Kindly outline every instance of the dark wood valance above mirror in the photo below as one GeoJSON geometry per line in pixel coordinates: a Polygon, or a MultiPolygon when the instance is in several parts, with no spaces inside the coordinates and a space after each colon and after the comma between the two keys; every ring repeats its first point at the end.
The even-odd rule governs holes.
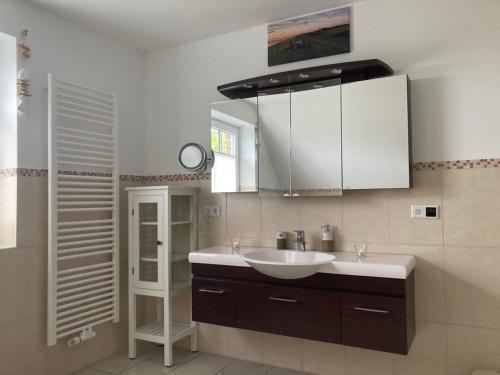
{"type": "Polygon", "coordinates": [[[392,68],[382,61],[377,59],[364,60],[325,65],[282,72],[256,77],[221,85],[217,87],[218,91],[225,96],[231,99],[239,99],[257,96],[259,91],[282,87],[285,88],[301,85],[305,90],[304,84],[309,84],[312,88],[324,81],[334,79],[339,79],[341,83],[347,83],[382,77],[391,76],[393,72],[392,68]]]}

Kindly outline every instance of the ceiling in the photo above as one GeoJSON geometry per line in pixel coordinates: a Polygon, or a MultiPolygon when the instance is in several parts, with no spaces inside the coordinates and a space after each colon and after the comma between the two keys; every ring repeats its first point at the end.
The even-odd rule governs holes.
{"type": "Polygon", "coordinates": [[[352,3],[360,0],[25,0],[66,18],[73,22],[109,36],[141,51],[151,51],[263,24],[286,18],[352,3]]]}

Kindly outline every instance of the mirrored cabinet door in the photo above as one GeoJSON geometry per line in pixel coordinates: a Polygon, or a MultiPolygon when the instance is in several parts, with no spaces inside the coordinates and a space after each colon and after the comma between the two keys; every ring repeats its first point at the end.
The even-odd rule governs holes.
{"type": "Polygon", "coordinates": [[[292,92],[291,97],[291,187],[293,196],[309,196],[342,195],[342,181],[341,98],[341,92],[340,85],[333,86],[309,90],[292,92]]]}
{"type": "Polygon", "coordinates": [[[134,233],[134,247],[139,251],[135,254],[134,265],[134,283],[136,287],[143,288],[161,289],[163,286],[163,273],[162,269],[163,265],[163,217],[162,210],[163,196],[137,196],[134,200],[134,229],[137,233],[134,233]]]}
{"type": "Polygon", "coordinates": [[[271,92],[264,94],[259,94],[258,98],[259,130],[259,151],[258,155],[259,161],[259,191],[260,195],[269,196],[290,196],[290,120],[290,93],[281,91],[278,95],[271,92]]]}
{"type": "Polygon", "coordinates": [[[212,192],[257,192],[257,167],[256,144],[257,112],[257,98],[248,98],[216,103],[211,104],[211,146],[215,159],[214,165],[211,172],[212,178],[212,192]]]}
{"type": "Polygon", "coordinates": [[[342,86],[343,185],[344,189],[407,188],[411,187],[410,172],[411,157],[410,159],[409,128],[408,83],[406,75],[394,76],[350,83],[342,86]]]}

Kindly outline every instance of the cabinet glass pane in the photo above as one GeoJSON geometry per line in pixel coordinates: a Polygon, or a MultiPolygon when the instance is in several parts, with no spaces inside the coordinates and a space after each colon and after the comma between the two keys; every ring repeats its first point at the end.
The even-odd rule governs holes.
{"type": "Polygon", "coordinates": [[[158,282],[158,209],[158,203],[139,203],[139,281],[158,282]]]}
{"type": "Polygon", "coordinates": [[[172,223],[186,222],[191,220],[191,197],[187,195],[181,195],[177,196],[171,196],[171,219],[172,223]]]}

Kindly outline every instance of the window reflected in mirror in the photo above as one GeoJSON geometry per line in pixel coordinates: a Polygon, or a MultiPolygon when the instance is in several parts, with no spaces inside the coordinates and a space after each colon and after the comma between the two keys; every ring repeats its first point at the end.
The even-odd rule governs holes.
{"type": "Polygon", "coordinates": [[[215,162],[211,172],[212,182],[212,192],[257,192],[256,169],[257,162],[256,147],[257,105],[257,98],[249,98],[216,103],[211,105],[211,147],[215,155],[215,162]]]}

